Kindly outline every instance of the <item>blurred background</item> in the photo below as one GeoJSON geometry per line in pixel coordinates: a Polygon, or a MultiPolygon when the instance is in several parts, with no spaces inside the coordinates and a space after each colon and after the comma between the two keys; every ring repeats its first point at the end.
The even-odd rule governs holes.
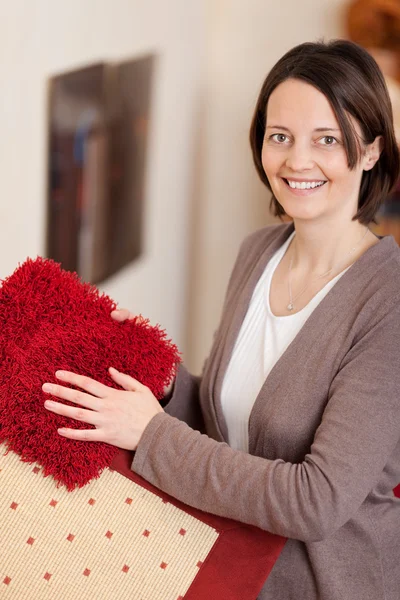
{"type": "MultiPolygon", "coordinates": [[[[262,80],[279,57],[294,45],[323,38],[350,37],[368,48],[380,62],[387,78],[400,129],[399,57],[400,53],[400,0],[279,0],[168,0],[68,0],[0,1],[0,127],[1,133],[0,278],[6,277],[28,256],[52,256],[94,283],[124,307],[161,325],[178,345],[189,368],[198,374],[209,349],[220,315],[226,284],[241,241],[249,232],[275,221],[269,213],[269,194],[258,179],[252,162],[247,133],[262,80]]],[[[394,234],[399,241],[399,195],[394,194],[382,209],[377,230],[394,234]]]]}

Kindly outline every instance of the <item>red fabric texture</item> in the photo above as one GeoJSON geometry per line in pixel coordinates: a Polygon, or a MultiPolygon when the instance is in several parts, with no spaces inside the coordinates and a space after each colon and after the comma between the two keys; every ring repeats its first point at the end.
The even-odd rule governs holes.
{"type": "Polygon", "coordinates": [[[56,382],[55,370],[62,369],[88,376],[117,389],[108,372],[110,366],[132,376],[150,388],[158,399],[162,398],[164,388],[173,378],[180,358],[177,347],[169,341],[163,330],[137,318],[122,324],[111,320],[110,313],[116,306],[113,300],[93,286],[82,282],[76,274],[65,271],[55,262],[40,257],[34,260],[29,259],[15,270],[11,276],[4,280],[0,289],[0,441],[6,441],[8,448],[19,454],[24,461],[37,461],[43,466],[45,475],[51,475],[70,490],[84,485],[109,465],[118,450],[108,444],[82,442],[63,438],[57,432],[57,427],[87,428],[91,426],[49,412],[43,406],[45,399],[50,397],[40,389],[44,382],[56,382]]]}
{"type": "Polygon", "coordinates": [[[394,492],[395,496],[400,498],[400,483],[394,490],[394,492]]]}
{"type": "Polygon", "coordinates": [[[264,584],[285,544],[286,539],[255,527],[198,510],[188,506],[156,488],[131,470],[130,466],[133,459],[133,453],[120,450],[113,459],[111,468],[184,511],[212,527],[219,532],[219,537],[206,559],[199,569],[198,573],[182,600],[199,600],[220,598],[224,600],[256,600],[264,584]]]}

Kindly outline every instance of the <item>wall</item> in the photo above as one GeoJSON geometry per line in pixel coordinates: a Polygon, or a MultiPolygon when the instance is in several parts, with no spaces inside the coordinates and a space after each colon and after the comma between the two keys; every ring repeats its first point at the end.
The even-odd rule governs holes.
{"type": "Polygon", "coordinates": [[[1,181],[0,226],[0,279],[10,274],[19,262],[44,252],[46,173],[46,120],[47,80],[49,76],[100,60],[121,60],[154,51],[159,55],[156,70],[149,155],[149,169],[146,176],[145,252],[141,259],[104,284],[103,289],[124,306],[148,316],[153,322],[160,322],[181,347],[183,343],[188,238],[189,198],[193,164],[195,117],[197,112],[204,44],[202,1],[171,0],[164,2],[153,0],[83,0],[36,0],[32,2],[14,0],[0,5],[0,71],[2,86],[0,97],[0,129],[2,136],[0,147],[1,181]]]}
{"type": "Polygon", "coordinates": [[[201,166],[193,220],[191,271],[189,292],[186,364],[195,372],[199,372],[210,347],[213,333],[218,323],[228,277],[240,243],[247,233],[274,221],[269,213],[269,194],[259,180],[252,163],[248,140],[248,131],[256,99],[263,80],[277,59],[294,45],[307,41],[342,36],[341,17],[346,0],[282,0],[276,3],[259,0],[207,0],[207,63],[202,126],[201,151],[197,164],[201,166]]]}
{"type": "Polygon", "coordinates": [[[227,281],[241,239],[249,232],[270,222],[268,194],[259,181],[253,167],[248,142],[248,127],[261,82],[275,61],[289,48],[304,41],[341,36],[340,18],[347,0],[283,0],[276,2],[261,0],[145,0],[91,0],[62,2],[58,0],[13,1],[0,3],[0,71],[2,90],[0,97],[1,160],[0,245],[0,278],[12,272],[18,261],[43,253],[46,177],[46,80],[53,74],[99,60],[119,60],[152,51],[159,52],[150,140],[145,223],[145,253],[139,261],[105,283],[103,288],[122,305],[161,323],[182,349],[185,361],[192,370],[198,372],[211,344],[212,334],[217,325],[227,281]]]}

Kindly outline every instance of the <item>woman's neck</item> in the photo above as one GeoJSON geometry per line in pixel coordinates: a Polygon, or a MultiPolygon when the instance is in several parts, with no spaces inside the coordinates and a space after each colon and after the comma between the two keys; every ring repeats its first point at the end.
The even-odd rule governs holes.
{"type": "Polygon", "coordinates": [[[329,271],[345,268],[365,252],[367,248],[378,242],[377,237],[364,226],[357,221],[353,221],[339,226],[331,223],[324,225],[313,223],[295,222],[295,235],[290,247],[293,270],[300,274],[317,276],[329,271]]]}

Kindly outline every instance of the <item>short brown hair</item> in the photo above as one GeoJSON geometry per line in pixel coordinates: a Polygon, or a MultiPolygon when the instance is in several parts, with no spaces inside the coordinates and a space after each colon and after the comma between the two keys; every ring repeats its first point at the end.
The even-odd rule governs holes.
{"type": "MultiPolygon", "coordinates": [[[[370,54],[358,44],[344,40],[335,40],[328,42],[304,43],[293,48],[278,61],[267,76],[260,91],[250,129],[250,141],[255,165],[262,182],[272,191],[262,165],[261,156],[266,124],[266,113],[269,97],[276,87],[287,79],[298,79],[311,85],[323,93],[331,105],[343,135],[343,143],[347,156],[349,169],[354,169],[360,160],[361,152],[360,142],[348,115],[352,116],[360,125],[363,143],[370,145],[378,135],[383,137],[383,148],[379,159],[372,169],[363,173],[360,189],[358,210],[352,219],[366,225],[375,221],[375,216],[379,208],[397,182],[400,168],[400,159],[394,131],[392,107],[384,78],[377,64],[370,54]]],[[[271,208],[276,216],[282,217],[286,212],[273,195],[271,202],[271,208]]]]}

